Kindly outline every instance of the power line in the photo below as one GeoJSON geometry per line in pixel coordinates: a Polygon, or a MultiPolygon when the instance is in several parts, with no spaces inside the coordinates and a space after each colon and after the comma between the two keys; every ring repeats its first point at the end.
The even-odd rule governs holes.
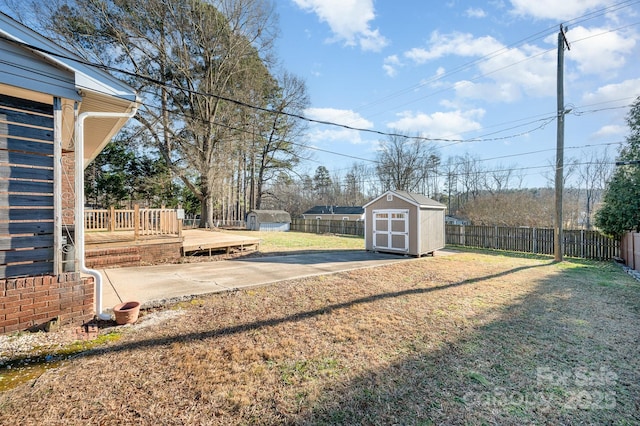
{"type": "MultiPolygon", "coordinates": [[[[107,71],[119,73],[135,78],[141,79],[159,86],[181,91],[196,95],[211,97],[241,106],[263,112],[274,114],[280,114],[312,123],[343,128],[344,129],[390,137],[397,137],[422,141],[444,142],[448,142],[452,144],[470,142],[497,141],[522,136],[544,127],[545,124],[529,131],[513,135],[494,138],[479,137],[466,139],[425,137],[421,136],[413,136],[391,132],[385,132],[373,129],[368,129],[356,127],[329,121],[313,119],[299,114],[275,110],[268,108],[252,105],[245,102],[216,94],[206,93],[178,86],[161,81],[154,78],[118,68],[102,64],[95,63],[78,58],[53,52],[0,35],[0,39],[50,55],[107,71]]],[[[546,51],[539,54],[482,75],[475,78],[475,80],[530,59],[536,56],[546,53],[546,51]]],[[[430,96],[434,95],[440,92],[440,91],[434,93],[430,96]]]]}
{"type": "MultiPolygon", "coordinates": [[[[356,110],[359,111],[368,107],[400,96],[450,76],[499,56],[529,41],[539,39],[555,33],[556,27],[555,26],[546,29],[503,47],[495,51],[455,68],[451,71],[428,79],[427,80],[386,96],[378,100],[371,102],[356,110]]],[[[639,0],[623,1],[583,15],[566,22],[568,24],[576,25],[596,18],[634,5],[640,3],[639,0]]],[[[550,49],[528,57],[515,63],[508,65],[478,76],[470,81],[474,81],[510,67],[555,50],[555,48],[550,49]]],[[[449,90],[455,87],[454,83],[447,87],[409,101],[395,106],[395,108],[399,108],[449,90]]],[[[608,31],[603,33],[588,37],[588,38],[623,29],[638,24],[638,22],[608,31]]],[[[367,116],[372,118],[380,113],[367,116]]]]}
{"type": "MultiPolygon", "coordinates": [[[[143,79],[158,85],[184,91],[195,94],[213,97],[264,112],[280,114],[314,123],[341,127],[350,130],[374,133],[385,136],[394,136],[417,140],[438,141],[450,142],[448,146],[459,143],[470,142],[479,142],[512,139],[527,134],[542,128],[555,118],[541,119],[542,124],[536,128],[517,134],[493,138],[486,138],[486,136],[510,130],[519,126],[490,133],[481,137],[465,139],[416,137],[393,133],[382,132],[370,129],[364,129],[340,124],[328,121],[316,120],[296,114],[291,114],[266,108],[259,107],[229,98],[187,89],[178,86],[167,84],[153,78],[124,70],[63,55],[52,52],[9,39],[3,36],[0,36],[3,39],[50,55],[68,59],[79,63],[109,71],[120,73],[137,78],[143,79]]],[[[296,144],[314,150],[319,151],[363,161],[375,163],[375,161],[368,159],[315,147],[306,146],[301,144],[296,144]]],[[[623,2],[618,4],[628,6],[639,2],[623,2]]],[[[598,111],[598,110],[581,112],[581,114],[598,111]]],[[[481,62],[481,60],[476,60],[471,63],[481,62]]],[[[535,36],[531,36],[523,40],[529,39],[535,36]]],[[[220,123],[214,123],[218,125],[223,125],[220,123]]],[[[235,130],[245,130],[235,128],[235,130]]]]}

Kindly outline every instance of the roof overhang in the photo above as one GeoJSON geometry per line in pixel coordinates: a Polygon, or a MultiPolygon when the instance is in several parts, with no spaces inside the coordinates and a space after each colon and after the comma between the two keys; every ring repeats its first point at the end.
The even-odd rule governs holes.
{"type": "MultiPolygon", "coordinates": [[[[87,112],[103,112],[128,113],[137,107],[139,99],[135,90],[106,72],[94,66],[89,65],[85,60],[11,18],[4,13],[0,13],[0,35],[9,40],[13,41],[22,48],[42,58],[45,62],[69,71],[74,74],[75,86],[75,96],[68,96],[63,102],[63,141],[70,141],[76,114],[87,112]],[[74,102],[78,102],[77,110],[74,102]]],[[[84,144],[84,163],[85,167],[93,160],[116,133],[124,126],[128,119],[124,118],[114,119],[107,119],[103,118],[99,120],[91,120],[85,133],[84,144]]],[[[66,148],[71,149],[73,144],[66,142],[66,148]]]]}

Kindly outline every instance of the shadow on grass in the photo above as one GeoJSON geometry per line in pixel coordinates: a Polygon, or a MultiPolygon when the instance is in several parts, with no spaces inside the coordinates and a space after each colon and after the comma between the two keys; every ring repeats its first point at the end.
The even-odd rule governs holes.
{"type": "MultiPolygon", "coordinates": [[[[409,295],[432,294],[418,302],[436,302],[438,297],[454,305],[458,297],[463,297],[465,308],[478,298],[491,305],[453,317],[470,323],[457,325],[446,316],[447,323],[434,322],[432,330],[406,323],[411,330],[410,337],[393,346],[380,346],[394,353],[383,353],[379,364],[364,365],[355,372],[340,370],[340,360],[336,359],[336,375],[320,375],[312,377],[323,389],[306,402],[305,383],[296,389],[277,383],[274,392],[284,389],[287,398],[301,398],[300,411],[281,411],[270,397],[247,402],[248,412],[264,413],[267,419],[280,419],[279,424],[563,424],[639,424],[640,368],[636,342],[640,340],[640,297],[637,286],[629,286],[624,282],[602,287],[601,279],[619,280],[620,276],[613,268],[603,265],[555,267],[535,280],[518,298],[508,297],[513,287],[508,284],[514,273],[551,265],[550,260],[436,287],[407,289],[376,294],[272,319],[136,342],[118,342],[109,347],[89,352],[85,356],[158,348],[174,342],[186,342],[236,334],[313,318],[352,307],[398,298],[400,303],[391,307],[398,310],[409,295]],[[481,298],[497,284],[500,292],[493,292],[502,302],[481,298]],[[464,296],[463,286],[473,286],[472,294],[464,296]],[[605,269],[604,273],[591,275],[595,269],[605,269]],[[490,285],[476,285],[495,279],[490,285]]],[[[258,417],[242,417],[248,413],[234,412],[223,420],[240,424],[270,424],[258,417]]],[[[194,405],[203,424],[216,419],[206,417],[206,405],[194,405]]],[[[367,309],[359,309],[357,315],[368,315],[367,309]]],[[[176,389],[177,399],[184,398],[176,389]]]]}
{"type": "Polygon", "coordinates": [[[86,357],[96,356],[108,353],[113,353],[143,349],[156,346],[163,346],[175,342],[185,342],[205,339],[245,332],[286,323],[296,322],[323,315],[339,310],[348,308],[357,305],[372,303],[381,300],[428,293],[477,283],[495,278],[506,276],[524,270],[544,266],[545,264],[540,265],[524,266],[499,273],[434,287],[410,289],[396,292],[391,292],[364,297],[341,303],[334,304],[318,309],[298,313],[284,317],[246,323],[218,329],[194,333],[183,334],[175,336],[124,343],[93,350],[79,355],[86,357]]]}
{"type": "MultiPolygon", "coordinates": [[[[400,424],[640,424],[640,364],[635,343],[640,340],[639,295],[636,286],[602,287],[601,283],[556,277],[542,280],[535,291],[499,310],[499,318],[433,350],[428,342],[418,339],[407,346],[409,355],[381,370],[370,369],[350,380],[329,384],[321,393],[322,397],[298,423],[332,425],[369,424],[373,425],[400,424]]],[[[579,265],[570,275],[574,277],[586,271],[579,265]]]]}

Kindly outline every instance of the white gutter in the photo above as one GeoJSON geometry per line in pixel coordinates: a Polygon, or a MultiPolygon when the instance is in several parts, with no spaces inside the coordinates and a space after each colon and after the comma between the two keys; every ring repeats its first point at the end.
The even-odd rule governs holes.
{"type": "Polygon", "coordinates": [[[85,264],[85,240],[84,217],[84,120],[88,118],[131,118],[138,112],[135,106],[132,111],[128,113],[88,112],[81,113],[76,119],[75,128],[75,186],[76,192],[75,203],[76,255],[80,272],[93,276],[95,281],[95,304],[96,314],[99,319],[106,320],[111,319],[111,315],[102,312],[102,276],[100,272],[96,270],[87,268],[85,264]]]}

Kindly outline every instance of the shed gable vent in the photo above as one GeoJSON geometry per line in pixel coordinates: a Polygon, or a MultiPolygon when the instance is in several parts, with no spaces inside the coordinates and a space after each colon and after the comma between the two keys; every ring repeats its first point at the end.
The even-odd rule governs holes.
{"type": "Polygon", "coordinates": [[[387,202],[389,202],[393,201],[393,194],[387,194],[386,199],[387,202]]]}

